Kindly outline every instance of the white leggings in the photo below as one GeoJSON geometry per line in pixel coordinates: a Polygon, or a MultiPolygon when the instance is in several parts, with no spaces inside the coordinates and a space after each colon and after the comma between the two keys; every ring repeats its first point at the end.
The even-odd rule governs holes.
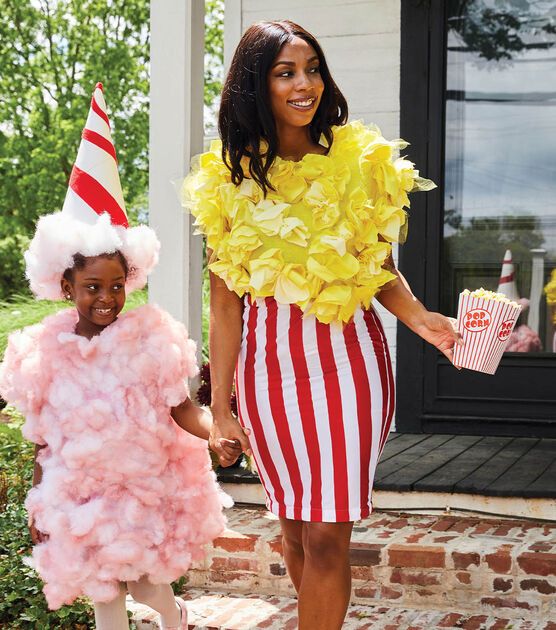
{"type": "MultiPolygon", "coordinates": [[[[177,628],[180,622],[180,610],[176,603],[172,589],[169,584],[155,585],[151,584],[145,576],[138,581],[127,583],[127,589],[134,600],[147,605],[157,611],[161,616],[163,628],[177,628]]],[[[96,626],[96,630],[129,630],[129,626],[126,605],[126,585],[122,583],[117,597],[106,603],[94,602],[94,609],[96,626]]]]}

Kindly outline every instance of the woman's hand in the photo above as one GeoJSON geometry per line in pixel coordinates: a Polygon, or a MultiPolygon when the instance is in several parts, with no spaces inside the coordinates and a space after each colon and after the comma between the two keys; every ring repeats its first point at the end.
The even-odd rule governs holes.
{"type": "Polygon", "coordinates": [[[455,343],[463,344],[460,333],[456,330],[456,320],[447,317],[439,313],[435,312],[426,311],[421,315],[419,323],[414,326],[413,331],[426,341],[432,344],[448,358],[453,364],[453,348],[455,343]]]}
{"type": "Polygon", "coordinates": [[[30,517],[28,525],[29,530],[32,542],[35,546],[48,540],[49,536],[40,531],[36,527],[34,517],[30,517]]]}
{"type": "Polygon", "coordinates": [[[232,465],[243,451],[249,456],[252,454],[248,438],[250,431],[247,427],[244,429],[229,410],[223,413],[217,413],[213,410],[213,421],[209,438],[209,446],[217,455],[222,466],[224,467],[232,465]]]}

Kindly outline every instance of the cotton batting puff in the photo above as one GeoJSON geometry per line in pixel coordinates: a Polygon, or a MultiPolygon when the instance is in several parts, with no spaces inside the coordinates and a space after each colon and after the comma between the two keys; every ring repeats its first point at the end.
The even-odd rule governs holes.
{"type": "Polygon", "coordinates": [[[463,346],[455,345],[453,362],[455,366],[473,370],[493,375],[496,371],[522,308],[519,304],[509,299],[503,294],[485,290],[481,288],[474,291],[465,290],[459,295],[458,314],[458,328],[463,340],[463,346]]]}

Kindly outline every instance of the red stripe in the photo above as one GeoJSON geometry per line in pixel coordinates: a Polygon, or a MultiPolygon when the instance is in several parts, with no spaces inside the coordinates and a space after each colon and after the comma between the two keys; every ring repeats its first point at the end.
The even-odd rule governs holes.
{"type": "Polygon", "coordinates": [[[315,320],[318,350],[325,387],[327,402],[332,449],[334,474],[334,490],[336,514],[337,521],[345,520],[345,515],[349,515],[349,504],[346,448],[341,398],[341,393],[336,365],[330,337],[331,333],[330,326],[315,320]]]}
{"type": "Polygon", "coordinates": [[[379,369],[382,393],[382,420],[381,433],[379,445],[379,457],[382,450],[392,421],[394,408],[391,399],[394,389],[393,379],[386,340],[380,322],[372,308],[364,312],[364,317],[371,340],[379,369]]]}
{"type": "Polygon", "coordinates": [[[110,127],[110,122],[108,117],[106,113],[101,108],[95,100],[94,93],[91,99],[91,106],[92,110],[106,122],[109,127],[110,127]]]}
{"type": "MultiPolygon", "coordinates": [[[[240,364],[238,359],[235,372],[235,386],[238,415],[238,419],[242,427],[251,426],[249,422],[245,423],[245,419],[251,420],[243,407],[241,400],[243,390],[240,384],[239,373],[240,364]]],[[[268,497],[271,497],[266,481],[265,475],[263,472],[263,467],[257,462],[260,479],[263,486],[268,497]]],[[[253,454],[256,460],[258,458],[258,454],[255,447],[253,449],[253,454]]],[[[254,434],[250,439],[252,445],[256,444],[254,434]]]]}
{"type": "Polygon", "coordinates": [[[318,521],[322,519],[322,484],[321,457],[313,402],[308,368],[304,351],[300,351],[303,347],[303,314],[300,308],[292,305],[290,311],[289,344],[295,378],[299,411],[308,455],[311,474],[311,521],[318,521]]]}
{"type": "Polygon", "coordinates": [[[92,130],[85,128],[82,133],[82,138],[102,149],[109,154],[117,161],[116,152],[113,143],[100,134],[92,130]]]}
{"type": "Polygon", "coordinates": [[[71,175],[69,185],[73,191],[99,215],[108,212],[114,225],[120,225],[128,228],[128,222],[125,213],[117,201],[99,182],[86,172],[74,165],[71,175]]]}
{"type": "Polygon", "coordinates": [[[512,273],[506,276],[504,276],[500,277],[499,284],[500,285],[506,283],[508,283],[514,281],[514,274],[512,271],[512,273]]]}
{"type": "Polygon", "coordinates": [[[246,354],[244,372],[245,385],[244,389],[247,412],[253,431],[260,457],[264,464],[264,468],[274,489],[274,496],[278,505],[280,516],[285,518],[284,497],[284,492],[266,442],[264,429],[259,415],[255,392],[256,392],[255,371],[255,355],[257,347],[256,336],[256,330],[258,314],[258,308],[250,305],[248,319],[246,341],[246,354]]]}
{"type": "Polygon", "coordinates": [[[294,495],[294,520],[301,520],[302,516],[303,492],[303,485],[295,451],[289,428],[285,407],[282,385],[281,371],[277,351],[277,302],[269,297],[266,301],[267,310],[266,329],[266,362],[268,378],[268,392],[270,407],[276,430],[278,440],[288,472],[294,495]]]}
{"type": "Polygon", "coordinates": [[[369,515],[369,498],[371,446],[372,442],[371,391],[366,367],[354,320],[344,327],[344,338],[356,393],[357,414],[359,429],[360,478],[361,482],[360,494],[361,519],[369,515]]]}
{"type": "Polygon", "coordinates": [[[387,416],[387,420],[380,447],[379,457],[383,450],[389,433],[391,428],[395,410],[395,383],[389,349],[385,333],[379,318],[373,310],[373,315],[376,321],[376,325],[380,332],[383,340],[383,349],[385,360],[389,386],[388,394],[388,406],[389,410],[387,416]]]}

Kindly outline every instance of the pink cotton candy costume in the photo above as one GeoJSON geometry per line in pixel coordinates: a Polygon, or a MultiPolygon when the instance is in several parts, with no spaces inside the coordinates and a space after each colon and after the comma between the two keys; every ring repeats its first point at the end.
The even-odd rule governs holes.
{"type": "Polygon", "coordinates": [[[217,537],[225,527],[221,496],[210,462],[206,442],[181,430],[170,417],[170,410],[188,397],[187,377],[196,374],[195,345],[187,336],[185,328],[156,306],[147,305],[126,313],[90,340],[74,333],[78,313],[71,308],[11,335],[0,373],[0,394],[25,415],[24,436],[37,444],[47,444],[38,457],[43,470],[43,481],[30,491],[25,505],[39,530],[49,535],[49,539],[33,548],[33,562],[45,583],[44,590],[49,606],[55,609],[83,594],[98,602],[109,601],[118,594],[118,582],[137,580],[146,574],[152,583],[169,583],[185,573],[193,560],[203,557],[202,546],[217,537]]]}

